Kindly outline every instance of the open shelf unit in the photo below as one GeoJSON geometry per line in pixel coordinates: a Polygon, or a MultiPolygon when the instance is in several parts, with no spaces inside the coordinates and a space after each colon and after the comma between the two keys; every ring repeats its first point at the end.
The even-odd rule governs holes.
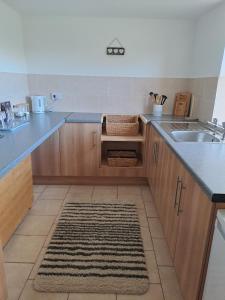
{"type": "Polygon", "coordinates": [[[122,173],[124,169],[128,170],[128,168],[131,172],[137,170],[138,174],[140,174],[144,167],[145,151],[145,136],[146,126],[139,117],[139,134],[135,136],[110,136],[106,134],[106,127],[105,118],[103,118],[102,130],[101,139],[101,147],[100,156],[101,154],[100,163],[100,168],[104,169],[106,174],[113,174],[113,170],[118,173],[120,169],[122,173]],[[108,165],[107,160],[107,150],[135,150],[138,158],[138,162],[136,166],[126,167],[113,167],[108,165]]]}

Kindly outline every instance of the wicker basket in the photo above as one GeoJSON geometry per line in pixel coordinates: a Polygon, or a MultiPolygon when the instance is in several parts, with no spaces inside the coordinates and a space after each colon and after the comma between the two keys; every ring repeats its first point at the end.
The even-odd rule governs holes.
{"type": "Polygon", "coordinates": [[[107,115],[106,118],[106,131],[107,135],[114,136],[134,136],[138,135],[139,129],[139,127],[138,116],[120,115],[107,115]]]}
{"type": "Polygon", "coordinates": [[[137,156],[136,151],[130,150],[108,150],[107,155],[107,157],[108,165],[112,167],[133,167],[137,165],[138,160],[137,156]]]}

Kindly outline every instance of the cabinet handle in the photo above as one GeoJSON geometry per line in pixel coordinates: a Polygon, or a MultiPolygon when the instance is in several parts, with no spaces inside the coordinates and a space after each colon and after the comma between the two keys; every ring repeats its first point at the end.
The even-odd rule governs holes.
{"type": "Polygon", "coordinates": [[[153,160],[155,164],[156,162],[156,157],[155,148],[155,144],[154,142],[152,149],[153,147],[153,160]]]}
{"type": "Polygon", "coordinates": [[[177,177],[176,188],[174,202],[174,207],[175,209],[178,203],[177,202],[178,190],[179,186],[182,182],[179,176],[177,177]]]}
{"type": "Polygon", "coordinates": [[[97,133],[96,132],[92,132],[92,142],[93,148],[95,148],[97,144],[96,139],[97,141],[97,133]]]}
{"type": "Polygon", "coordinates": [[[158,162],[158,156],[159,148],[158,143],[155,142],[153,146],[153,149],[154,161],[156,165],[158,162]]]}
{"type": "Polygon", "coordinates": [[[180,216],[178,215],[184,211],[181,209],[182,192],[182,191],[186,189],[186,188],[182,182],[181,180],[181,185],[179,198],[177,212],[177,216],[180,216]]]}

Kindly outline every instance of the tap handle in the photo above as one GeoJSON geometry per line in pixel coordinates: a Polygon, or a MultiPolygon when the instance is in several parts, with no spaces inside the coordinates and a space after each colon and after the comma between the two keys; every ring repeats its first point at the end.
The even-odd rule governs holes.
{"type": "Polygon", "coordinates": [[[212,120],[214,125],[217,125],[218,121],[218,119],[217,118],[213,118],[213,120],[212,120]]]}

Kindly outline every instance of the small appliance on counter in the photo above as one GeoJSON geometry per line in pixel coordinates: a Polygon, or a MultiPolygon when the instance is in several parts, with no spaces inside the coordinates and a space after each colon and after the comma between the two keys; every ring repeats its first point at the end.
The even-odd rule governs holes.
{"type": "Polygon", "coordinates": [[[37,95],[35,96],[31,96],[32,108],[32,112],[35,113],[44,113],[46,110],[47,101],[46,96],[37,95]]]}

